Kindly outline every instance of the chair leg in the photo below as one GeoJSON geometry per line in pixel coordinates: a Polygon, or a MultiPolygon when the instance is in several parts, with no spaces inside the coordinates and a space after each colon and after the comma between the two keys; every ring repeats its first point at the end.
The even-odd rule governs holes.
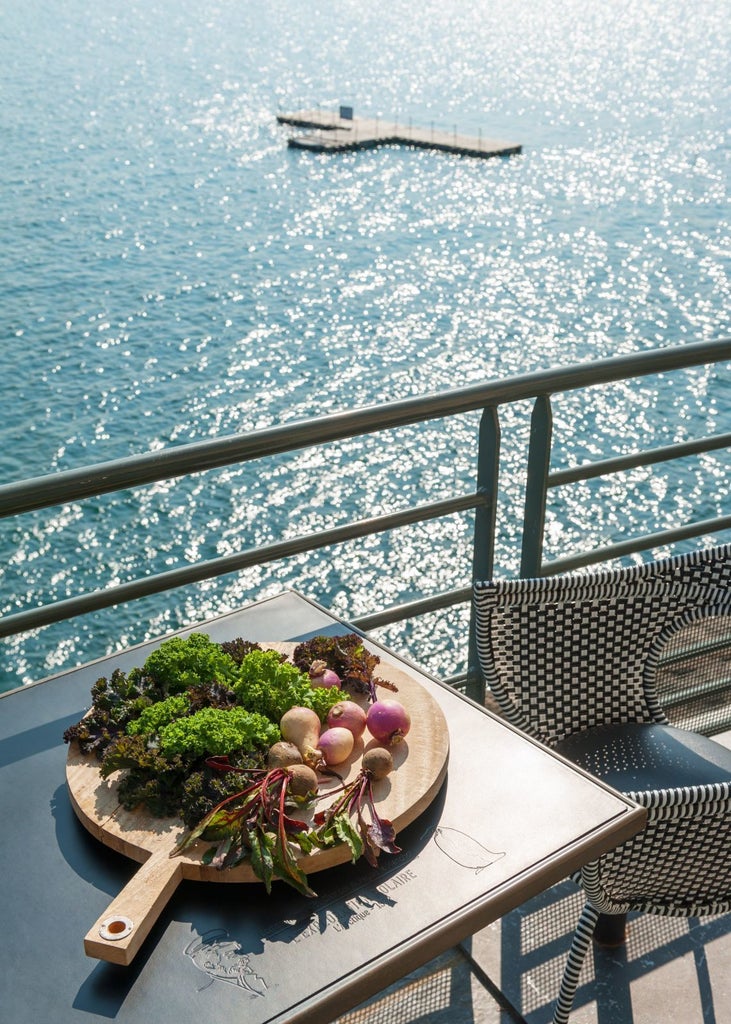
{"type": "Polygon", "coordinates": [[[565,968],[553,1017],[553,1024],[567,1024],[570,1015],[578,985],[579,976],[600,914],[591,904],[587,903],[582,912],[575,932],[565,968]]]}
{"type": "Polygon", "coordinates": [[[607,948],[614,948],[623,945],[626,939],[626,932],[627,914],[603,914],[599,915],[594,934],[594,941],[600,946],[607,948]]]}

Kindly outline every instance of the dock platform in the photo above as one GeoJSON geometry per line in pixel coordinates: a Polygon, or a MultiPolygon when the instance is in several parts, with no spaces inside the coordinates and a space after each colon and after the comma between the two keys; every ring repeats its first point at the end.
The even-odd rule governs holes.
{"type": "Polygon", "coordinates": [[[406,124],[385,121],[379,118],[345,117],[335,112],[300,111],[295,113],[277,115],[278,123],[306,130],[302,133],[293,133],[287,142],[290,147],[309,150],[313,152],[339,152],[373,148],[382,145],[403,145],[483,158],[513,155],[522,152],[522,144],[478,136],[470,136],[433,128],[421,128],[406,124]]]}

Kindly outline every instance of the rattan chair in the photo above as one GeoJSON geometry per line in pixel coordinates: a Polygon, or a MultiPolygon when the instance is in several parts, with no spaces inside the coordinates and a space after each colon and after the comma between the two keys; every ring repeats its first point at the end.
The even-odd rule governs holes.
{"type": "Polygon", "coordinates": [[[731,544],[622,569],[527,580],[477,581],[474,588],[476,641],[482,672],[505,718],[647,808],[647,824],[643,831],[573,876],[584,888],[586,903],[573,939],[554,1013],[554,1024],[566,1024],[573,1005],[581,969],[599,918],[605,926],[632,911],[695,917],[731,910],[731,750],[704,735],[731,726],[731,544]]]}

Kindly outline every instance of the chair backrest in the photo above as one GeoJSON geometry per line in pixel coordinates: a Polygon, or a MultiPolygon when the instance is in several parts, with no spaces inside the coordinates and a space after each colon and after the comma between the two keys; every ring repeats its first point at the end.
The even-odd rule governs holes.
{"type": "Polygon", "coordinates": [[[731,543],[626,568],[535,579],[475,581],[474,589],[477,649],[484,678],[508,720],[550,745],[571,733],[605,723],[667,721],[693,729],[710,702],[719,702],[716,724],[731,716],[731,681],[723,660],[731,654],[731,543]],[[698,666],[703,664],[708,678],[700,684],[698,666]]]}

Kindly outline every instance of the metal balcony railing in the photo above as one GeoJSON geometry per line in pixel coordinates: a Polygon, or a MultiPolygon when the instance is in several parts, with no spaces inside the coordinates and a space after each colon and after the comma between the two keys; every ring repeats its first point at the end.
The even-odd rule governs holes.
{"type": "MultiPolygon", "coordinates": [[[[254,432],[180,446],[0,486],[0,517],[8,517],[218,468],[406,426],[483,410],[475,449],[475,490],[330,528],[191,564],[8,615],[0,620],[0,636],[5,637],[179,587],[400,527],[474,509],[473,578],[487,578],[493,574],[500,460],[500,413],[503,407],[528,400],[533,402],[525,491],[520,572],[523,576],[547,575],[594,564],[682,540],[712,534],[731,528],[731,515],[684,523],[661,533],[628,538],[616,544],[546,563],[544,559],[544,528],[551,490],[615,473],[730,447],[731,434],[725,433],[560,470],[550,469],[553,441],[552,396],[585,389],[587,403],[591,401],[590,389],[600,385],[713,364],[724,374],[731,356],[731,338],[644,352],[522,375],[511,378],[272,427],[254,432]]],[[[470,585],[377,611],[352,620],[358,629],[369,630],[470,601],[470,585]]],[[[481,694],[477,674],[472,671],[449,680],[479,698],[481,694]]],[[[477,664],[470,653],[469,666],[477,664]]]]}

